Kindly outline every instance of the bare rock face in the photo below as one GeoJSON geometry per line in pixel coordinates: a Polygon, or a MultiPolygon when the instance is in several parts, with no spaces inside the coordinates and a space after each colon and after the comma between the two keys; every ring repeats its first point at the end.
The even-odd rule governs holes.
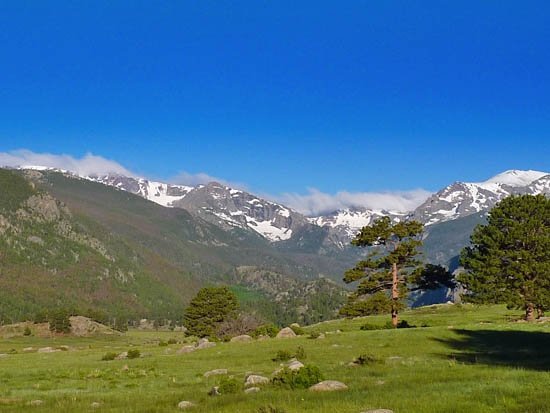
{"type": "Polygon", "coordinates": [[[276,334],[276,338],[280,339],[283,338],[292,338],[296,337],[296,335],[293,330],[289,327],[284,327],[286,328],[281,329],[277,335],[276,334]]]}
{"type": "Polygon", "coordinates": [[[309,388],[310,391],[318,392],[337,391],[347,390],[348,386],[341,382],[332,380],[328,380],[320,382],[314,385],[309,388]]]}

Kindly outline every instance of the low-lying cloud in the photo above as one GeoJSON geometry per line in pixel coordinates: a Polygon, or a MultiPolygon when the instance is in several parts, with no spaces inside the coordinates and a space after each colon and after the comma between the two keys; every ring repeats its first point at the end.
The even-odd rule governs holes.
{"type": "MultiPolygon", "coordinates": [[[[418,189],[406,191],[370,192],[355,192],[341,191],[335,194],[325,193],[314,188],[310,188],[306,194],[290,193],[285,193],[279,196],[266,196],[266,198],[274,200],[290,207],[297,211],[309,216],[314,216],[349,207],[364,207],[373,209],[397,211],[411,211],[423,202],[432,194],[428,190],[418,189]]],[[[127,176],[138,177],[141,176],[129,170],[116,161],[89,153],[79,158],[64,154],[38,153],[23,149],[6,152],[0,152],[0,166],[14,167],[39,166],[66,170],[81,176],[113,174],[121,174],[127,176]]],[[[228,181],[205,173],[191,173],[183,171],[167,181],[172,183],[193,186],[215,181],[233,188],[247,190],[247,186],[241,183],[228,181]]]]}
{"type": "Polygon", "coordinates": [[[306,194],[286,193],[276,198],[278,201],[308,216],[315,216],[341,209],[353,207],[365,207],[371,209],[397,211],[412,211],[430,196],[431,192],[421,189],[417,189],[406,191],[364,192],[355,192],[341,191],[334,194],[325,193],[314,188],[310,188],[306,194]]]}
{"type": "Polygon", "coordinates": [[[76,158],[70,155],[61,154],[61,155],[46,153],[37,153],[27,150],[16,150],[8,152],[0,152],[0,166],[15,167],[41,166],[51,168],[55,168],[69,171],[78,175],[84,176],[96,174],[98,175],[113,174],[120,174],[128,176],[138,176],[130,171],[117,162],[89,153],[80,158],[76,158]]]}

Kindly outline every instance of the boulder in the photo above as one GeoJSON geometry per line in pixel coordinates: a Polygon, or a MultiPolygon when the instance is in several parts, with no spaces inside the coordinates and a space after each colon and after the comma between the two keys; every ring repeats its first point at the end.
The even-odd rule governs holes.
{"type": "Polygon", "coordinates": [[[33,406],[39,406],[43,404],[44,402],[43,400],[37,399],[35,400],[33,400],[28,403],[28,405],[33,406]]]}
{"type": "Polygon", "coordinates": [[[298,370],[304,367],[304,364],[297,360],[292,360],[288,363],[287,367],[291,370],[296,371],[294,370],[298,370]]]}
{"type": "Polygon", "coordinates": [[[184,410],[182,409],[187,409],[195,406],[195,404],[189,401],[180,401],[177,406],[178,408],[184,410]]]}
{"type": "Polygon", "coordinates": [[[258,387],[252,387],[245,389],[244,393],[247,394],[256,393],[260,391],[260,388],[258,387]]]}
{"type": "Polygon", "coordinates": [[[176,354],[184,354],[189,353],[195,351],[196,348],[194,346],[190,345],[185,345],[187,346],[184,346],[176,352],[178,353],[176,354]]]}
{"type": "Polygon", "coordinates": [[[224,375],[228,373],[228,370],[226,369],[215,369],[206,372],[202,375],[205,377],[208,377],[218,375],[224,375]]]}
{"type": "Polygon", "coordinates": [[[92,402],[90,406],[91,408],[96,409],[100,407],[102,405],[98,402],[92,402]]]}
{"type": "Polygon", "coordinates": [[[247,375],[245,382],[245,387],[257,387],[258,385],[262,385],[270,383],[269,382],[269,378],[259,375],[252,374],[248,376],[247,375]]]}
{"type": "Polygon", "coordinates": [[[211,342],[207,341],[202,343],[197,344],[196,349],[204,349],[216,346],[216,344],[215,342],[211,342]]]}
{"type": "Polygon", "coordinates": [[[214,386],[208,393],[209,396],[219,396],[222,394],[219,391],[219,386],[214,386]]]}
{"type": "Polygon", "coordinates": [[[370,410],[362,412],[360,413],[395,413],[391,410],[387,409],[373,409],[375,410],[370,410]]]}
{"type": "Polygon", "coordinates": [[[115,357],[116,360],[120,360],[127,359],[128,357],[128,352],[126,351],[124,352],[123,352],[119,354],[115,357]]]}
{"type": "Polygon", "coordinates": [[[254,339],[250,336],[245,334],[246,335],[241,335],[233,337],[230,340],[230,342],[248,342],[253,340],[254,339]]]}
{"type": "Polygon", "coordinates": [[[312,391],[317,392],[336,391],[347,390],[348,386],[341,382],[332,380],[325,380],[310,387],[309,390],[312,391]]]}
{"type": "Polygon", "coordinates": [[[40,348],[36,351],[39,353],[51,353],[60,351],[62,350],[55,349],[51,347],[42,347],[44,348],[40,348]]]}
{"type": "Polygon", "coordinates": [[[289,327],[286,327],[282,329],[277,333],[276,338],[280,339],[283,338],[292,338],[296,337],[296,335],[293,330],[289,327]]]}

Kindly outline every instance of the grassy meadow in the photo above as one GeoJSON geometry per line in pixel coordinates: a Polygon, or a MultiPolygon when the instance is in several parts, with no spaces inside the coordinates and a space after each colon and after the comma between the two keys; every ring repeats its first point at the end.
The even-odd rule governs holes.
{"type": "Polygon", "coordinates": [[[439,305],[404,312],[401,317],[417,328],[390,330],[360,330],[361,325],[383,325],[389,317],[370,317],[326,322],[305,328],[307,334],[293,339],[270,339],[245,343],[219,343],[214,347],[185,354],[176,354],[186,340],[180,332],[131,331],[120,336],[38,338],[33,336],[0,338],[0,386],[0,412],[31,412],[178,412],[178,401],[187,400],[196,404],[189,412],[276,412],[357,413],[377,408],[392,409],[395,413],[492,412],[542,413],[550,411],[550,324],[517,322],[522,313],[499,306],[439,305]],[[220,376],[202,377],[205,372],[214,369],[228,369],[229,374],[243,383],[247,371],[270,377],[280,364],[271,360],[278,350],[296,351],[299,345],[306,351],[302,363],[318,365],[325,379],[341,381],[349,386],[348,391],[316,393],[305,390],[288,390],[269,385],[256,394],[239,393],[210,397],[207,392],[220,381],[220,376]],[[119,353],[130,349],[139,349],[144,356],[136,359],[101,361],[107,352],[119,353]],[[27,347],[48,347],[68,346],[69,350],[52,353],[24,352],[27,347]],[[350,362],[363,354],[369,355],[374,361],[361,366],[349,366],[350,362]],[[323,340],[308,338],[310,333],[328,332],[323,340]],[[179,343],[164,345],[170,339],[176,339],[179,343]],[[32,400],[42,400],[43,404],[31,405],[32,400]]]}

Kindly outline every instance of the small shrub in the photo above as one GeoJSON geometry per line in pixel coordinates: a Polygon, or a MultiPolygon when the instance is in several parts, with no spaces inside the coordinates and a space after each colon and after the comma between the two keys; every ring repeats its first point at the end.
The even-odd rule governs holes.
{"type": "Polygon", "coordinates": [[[294,389],[305,389],[323,380],[323,377],[318,367],[313,365],[307,365],[298,370],[291,370],[285,366],[272,380],[272,383],[279,386],[294,389]]]}
{"type": "Polygon", "coordinates": [[[168,343],[162,340],[160,340],[158,344],[160,347],[164,347],[168,346],[168,343]]]}
{"type": "Polygon", "coordinates": [[[316,339],[320,337],[320,333],[318,332],[313,332],[309,334],[308,339],[316,339]]]}
{"type": "Polygon", "coordinates": [[[104,354],[102,358],[100,359],[103,361],[110,361],[114,360],[117,356],[117,353],[111,352],[107,352],[109,353],[104,354]]]}
{"type": "Polygon", "coordinates": [[[293,356],[291,352],[287,350],[278,350],[274,358],[271,359],[276,362],[281,361],[286,361],[290,360],[293,356]]]}
{"type": "Polygon", "coordinates": [[[354,364],[361,365],[367,365],[376,363],[380,360],[378,358],[370,354],[362,354],[356,358],[353,362],[354,364]]]}
{"type": "Polygon", "coordinates": [[[28,327],[30,326],[26,326],[23,333],[24,336],[31,336],[32,333],[30,328],[28,327]]]}
{"type": "Polygon", "coordinates": [[[388,323],[387,323],[383,325],[377,325],[368,323],[364,324],[360,327],[360,330],[368,331],[373,330],[381,330],[394,328],[393,327],[390,321],[388,326],[388,323]]]}
{"type": "Polygon", "coordinates": [[[302,346],[298,346],[295,353],[295,357],[298,359],[302,360],[306,358],[306,354],[304,349],[302,346]]]}
{"type": "Polygon", "coordinates": [[[17,350],[13,348],[9,350],[6,352],[9,354],[17,354],[17,350]]]}
{"type": "Polygon", "coordinates": [[[278,327],[272,324],[265,324],[267,325],[262,325],[255,329],[250,335],[256,338],[262,335],[271,337],[275,337],[280,330],[278,327]]]}
{"type": "Polygon", "coordinates": [[[269,406],[265,406],[258,408],[257,413],[285,413],[287,412],[283,409],[274,407],[275,406],[267,405],[269,406]]]}
{"type": "Polygon", "coordinates": [[[236,379],[232,377],[223,376],[220,380],[219,385],[219,389],[218,389],[221,394],[234,394],[238,392],[241,388],[241,383],[236,379]]]}
{"type": "Polygon", "coordinates": [[[415,326],[410,324],[405,320],[402,320],[398,323],[397,328],[415,328],[415,326]]]}
{"type": "Polygon", "coordinates": [[[167,343],[170,344],[176,344],[179,342],[174,338],[170,338],[167,343]]]}
{"type": "Polygon", "coordinates": [[[296,335],[303,335],[305,334],[305,330],[301,327],[296,325],[291,325],[290,327],[296,335]]]}
{"type": "Polygon", "coordinates": [[[133,359],[138,358],[142,355],[141,354],[139,349],[129,349],[127,353],[127,358],[129,359],[133,359]]]}

